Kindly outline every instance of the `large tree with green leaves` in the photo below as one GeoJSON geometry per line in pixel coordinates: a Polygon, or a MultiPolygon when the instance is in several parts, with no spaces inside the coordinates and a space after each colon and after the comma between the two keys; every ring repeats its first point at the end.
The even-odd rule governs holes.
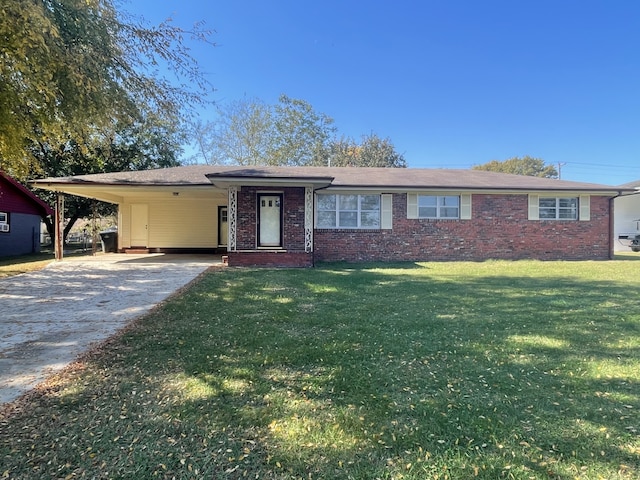
{"type": "Polygon", "coordinates": [[[307,166],[318,162],[325,156],[335,131],[332,118],[322,113],[316,112],[308,102],[298,99],[293,99],[285,95],[281,95],[275,109],[274,121],[275,127],[274,150],[269,160],[269,164],[276,165],[307,166]]]}
{"type": "Polygon", "coordinates": [[[548,178],[558,178],[558,173],[555,167],[552,165],[545,164],[544,160],[527,156],[522,157],[515,157],[502,161],[493,160],[487,163],[473,166],[472,169],[479,170],[490,171],[515,174],[519,175],[534,176],[548,178]]]}
{"type": "Polygon", "coordinates": [[[22,0],[4,2],[0,14],[0,168],[19,178],[24,178],[42,168],[32,150],[43,144],[49,144],[55,150],[67,142],[72,150],[97,131],[112,128],[115,123],[135,124],[141,116],[164,115],[175,119],[186,107],[196,105],[203,98],[207,84],[185,45],[185,35],[193,35],[208,42],[208,33],[196,25],[193,32],[188,32],[168,22],[153,27],[116,9],[115,0],[22,0]],[[157,74],[163,68],[188,80],[176,86],[172,77],[157,74]]]}
{"type": "MultiPolygon", "coordinates": [[[[42,141],[32,144],[30,153],[47,175],[55,177],[118,171],[137,170],[177,166],[181,163],[179,159],[185,139],[184,133],[176,122],[167,121],[166,117],[156,117],[151,115],[134,122],[119,123],[101,130],[94,130],[81,139],[70,138],[60,142],[42,141]]],[[[65,200],[65,217],[67,221],[62,238],[66,238],[78,219],[88,217],[94,214],[105,215],[114,213],[114,206],[80,197],[71,196],[65,200]]],[[[53,204],[55,197],[54,193],[41,191],[37,195],[53,204]]],[[[45,218],[45,224],[53,239],[54,227],[51,219],[45,218]]]]}
{"type": "Polygon", "coordinates": [[[213,122],[194,122],[192,138],[195,144],[195,161],[203,161],[208,164],[255,165],[266,164],[273,151],[273,134],[274,128],[273,107],[257,99],[243,99],[216,106],[217,120],[213,122]]]}
{"type": "Polygon", "coordinates": [[[381,138],[375,134],[363,135],[360,144],[349,138],[342,138],[333,142],[329,150],[328,160],[324,160],[323,165],[337,166],[364,167],[406,168],[407,165],[403,155],[397,152],[393,144],[389,138],[381,138]]]}
{"type": "Polygon", "coordinates": [[[244,99],[218,105],[216,120],[205,124],[200,123],[195,125],[196,159],[213,164],[252,165],[284,165],[303,166],[317,163],[318,159],[326,155],[334,134],[333,120],[329,116],[315,111],[308,102],[281,95],[277,104],[271,105],[257,99],[244,99]]]}
{"type": "Polygon", "coordinates": [[[381,138],[374,134],[364,135],[359,143],[352,139],[344,137],[336,139],[336,129],[330,116],[316,111],[307,101],[280,95],[278,104],[270,105],[258,99],[249,98],[218,105],[216,120],[205,124],[201,123],[194,124],[195,154],[193,160],[212,164],[295,166],[401,167],[406,167],[406,162],[402,154],[398,153],[389,138],[381,138]]]}

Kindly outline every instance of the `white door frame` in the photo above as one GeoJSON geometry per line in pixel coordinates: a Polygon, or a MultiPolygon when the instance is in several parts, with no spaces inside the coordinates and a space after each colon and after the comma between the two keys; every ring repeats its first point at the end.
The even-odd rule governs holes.
{"type": "Polygon", "coordinates": [[[257,242],[258,248],[282,248],[283,235],[282,230],[283,194],[276,192],[259,192],[257,196],[257,242]]]}
{"type": "Polygon", "coordinates": [[[228,247],[229,229],[228,215],[229,211],[227,205],[219,205],[218,208],[218,243],[217,241],[219,247],[228,247]]]}

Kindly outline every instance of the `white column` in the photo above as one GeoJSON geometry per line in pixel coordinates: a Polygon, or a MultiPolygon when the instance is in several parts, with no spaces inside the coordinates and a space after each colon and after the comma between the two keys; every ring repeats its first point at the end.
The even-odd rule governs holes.
{"type": "Polygon", "coordinates": [[[305,187],[305,253],[313,252],[313,188],[309,187],[305,187]]]}
{"type": "Polygon", "coordinates": [[[236,251],[236,240],[237,218],[237,193],[238,187],[234,186],[228,187],[228,238],[227,251],[236,251]]]}

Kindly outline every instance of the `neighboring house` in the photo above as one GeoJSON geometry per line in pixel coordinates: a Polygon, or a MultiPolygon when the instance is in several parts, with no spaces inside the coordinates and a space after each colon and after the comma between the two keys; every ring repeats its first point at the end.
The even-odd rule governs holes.
{"type": "Polygon", "coordinates": [[[0,257],[35,253],[40,251],[40,233],[42,217],[53,214],[53,210],[43,201],[36,196],[29,190],[4,172],[0,171],[0,257]]]}
{"type": "Polygon", "coordinates": [[[230,265],[312,266],[316,261],[390,261],[520,259],[609,259],[613,254],[612,198],[631,189],[585,183],[473,170],[297,167],[231,167],[194,165],[166,169],[45,179],[34,182],[36,187],[110,202],[119,205],[118,230],[118,250],[141,249],[152,251],[226,251],[230,265]]]}
{"type": "Polygon", "coordinates": [[[619,197],[614,200],[614,251],[631,251],[630,244],[631,239],[637,235],[640,235],[640,180],[639,180],[622,185],[621,187],[633,190],[619,197]]]}

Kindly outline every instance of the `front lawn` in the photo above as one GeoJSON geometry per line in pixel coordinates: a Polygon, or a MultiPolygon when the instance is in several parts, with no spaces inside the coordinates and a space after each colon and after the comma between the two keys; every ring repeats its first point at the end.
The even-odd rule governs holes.
{"type": "Polygon", "coordinates": [[[17,257],[4,257],[0,258],[0,279],[20,274],[39,270],[45,267],[53,261],[54,261],[54,255],[47,253],[26,255],[17,257]]]}
{"type": "MultiPolygon", "coordinates": [[[[55,260],[55,255],[51,248],[43,248],[40,253],[29,254],[25,255],[4,257],[0,257],[0,279],[9,277],[21,274],[40,270],[44,268],[55,260]]],[[[91,251],[85,249],[78,245],[67,245],[65,249],[64,257],[87,255],[91,255],[91,251]]]]}
{"type": "Polygon", "coordinates": [[[256,270],[231,268],[212,271],[181,295],[173,298],[37,391],[0,412],[0,478],[60,478],[327,479],[639,479],[640,475],[640,263],[632,259],[603,262],[533,262],[431,263],[388,265],[326,265],[313,269],[256,270]]]}

